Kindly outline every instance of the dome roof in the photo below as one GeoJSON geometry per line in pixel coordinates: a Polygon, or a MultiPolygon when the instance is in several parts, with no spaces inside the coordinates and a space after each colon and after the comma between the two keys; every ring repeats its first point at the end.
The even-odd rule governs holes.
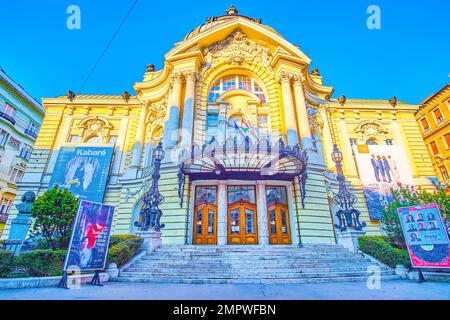
{"type": "MultiPolygon", "coordinates": [[[[208,30],[212,29],[229,21],[235,19],[239,18],[243,18],[258,24],[262,24],[260,19],[253,18],[241,15],[238,14],[238,10],[233,6],[232,6],[226,11],[226,15],[215,17],[208,17],[205,24],[199,26],[190,32],[184,37],[184,41],[188,40],[208,30]]],[[[268,26],[262,25],[267,29],[278,34],[274,29],[268,26]]]]}

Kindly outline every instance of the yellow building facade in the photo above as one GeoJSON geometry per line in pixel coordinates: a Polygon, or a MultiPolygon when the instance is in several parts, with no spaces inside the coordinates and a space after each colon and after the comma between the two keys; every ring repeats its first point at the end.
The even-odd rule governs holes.
{"type": "Polygon", "coordinates": [[[436,93],[425,99],[421,104],[420,108],[416,114],[416,118],[419,124],[420,129],[429,154],[431,158],[434,169],[441,185],[445,186],[449,192],[448,186],[450,182],[450,84],[448,84],[436,93]]]}
{"type": "MultiPolygon", "coordinates": [[[[397,102],[331,98],[334,88],[325,84],[318,70],[310,67],[311,59],[297,47],[259,20],[240,15],[232,6],[224,16],[208,18],[206,23],[196,28],[166,54],[163,70],[155,70],[150,64],[142,80],[134,85],[135,95],[124,94],[115,96],[87,95],[70,95],[43,99],[46,116],[19,193],[34,191],[39,195],[47,190],[62,146],[107,144],[114,147],[114,156],[111,165],[104,203],[115,206],[116,210],[113,226],[113,233],[134,233],[143,203],[141,199],[150,180],[152,151],[161,140],[166,154],[162,165],[159,189],[165,199],[162,218],[164,243],[181,244],[261,244],[336,243],[334,193],[337,187],[334,165],[330,157],[335,143],[344,154],[343,167],[351,189],[358,198],[357,208],[361,213],[361,220],[367,223],[366,232],[371,235],[381,234],[380,221],[371,219],[353,152],[353,145],[396,145],[403,150],[411,166],[415,187],[432,188],[429,177],[434,176],[433,168],[414,116],[418,106],[397,102]],[[301,169],[303,153],[299,149],[307,153],[307,176],[301,169]],[[278,150],[283,155],[273,159],[278,150]]],[[[7,237],[11,225],[9,220],[3,238],[7,237]]]]}

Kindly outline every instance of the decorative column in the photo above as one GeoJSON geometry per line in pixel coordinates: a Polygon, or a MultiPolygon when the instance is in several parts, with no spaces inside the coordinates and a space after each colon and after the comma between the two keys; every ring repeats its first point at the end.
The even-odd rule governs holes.
{"type": "Polygon", "coordinates": [[[267,199],[265,185],[262,181],[257,181],[257,217],[258,223],[259,245],[268,245],[269,243],[268,223],[267,210],[267,199]]]}
{"type": "Polygon", "coordinates": [[[299,143],[298,136],[298,132],[293,101],[291,92],[291,88],[290,81],[292,76],[284,71],[280,75],[279,80],[281,83],[284,108],[284,113],[285,123],[287,134],[287,144],[290,146],[294,146],[299,143]]]}
{"type": "Polygon", "coordinates": [[[192,143],[193,130],[194,108],[195,93],[195,89],[197,74],[194,72],[190,72],[185,74],[186,80],[186,85],[184,105],[183,114],[182,124],[181,139],[181,147],[190,147],[192,143]]]}
{"type": "Polygon", "coordinates": [[[135,142],[133,147],[132,158],[132,162],[131,167],[136,167],[134,168],[140,167],[141,160],[143,147],[145,128],[145,123],[147,112],[147,104],[144,100],[144,102],[142,102],[140,113],[140,117],[136,133],[136,137],[135,142]]]}
{"type": "Polygon", "coordinates": [[[295,96],[298,126],[299,131],[300,133],[302,149],[312,148],[312,136],[310,128],[309,121],[306,104],[302,81],[303,81],[303,77],[300,75],[295,75],[293,78],[294,94],[295,96]]]}
{"type": "Polygon", "coordinates": [[[228,237],[228,224],[227,220],[228,215],[227,208],[227,186],[224,182],[220,181],[218,185],[218,236],[218,245],[226,245],[228,237]]]}
{"type": "Polygon", "coordinates": [[[175,73],[172,77],[173,84],[173,88],[169,99],[168,110],[164,127],[164,143],[163,141],[164,148],[171,148],[175,147],[178,141],[178,133],[180,118],[180,100],[183,77],[182,73],[175,73]]]}
{"type": "Polygon", "coordinates": [[[355,161],[353,157],[353,153],[349,138],[347,129],[347,125],[345,116],[345,112],[343,109],[341,112],[341,116],[339,122],[339,127],[342,140],[341,147],[343,150],[344,158],[344,162],[347,169],[348,174],[351,176],[355,176],[357,175],[357,171],[355,161]]]}
{"type": "Polygon", "coordinates": [[[324,141],[324,154],[325,154],[328,167],[331,168],[333,163],[331,156],[331,155],[333,148],[333,142],[330,125],[329,126],[328,112],[325,105],[320,105],[319,109],[319,113],[322,120],[323,124],[322,132],[324,141]]]}

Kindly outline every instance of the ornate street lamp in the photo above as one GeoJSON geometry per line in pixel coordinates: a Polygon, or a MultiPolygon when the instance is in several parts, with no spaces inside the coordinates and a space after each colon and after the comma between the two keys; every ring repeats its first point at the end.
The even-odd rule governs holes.
{"type": "Polygon", "coordinates": [[[339,205],[339,209],[336,214],[340,224],[335,224],[335,227],[342,232],[346,231],[348,229],[352,229],[360,231],[366,226],[366,222],[360,222],[359,219],[360,213],[357,209],[353,208],[357,201],[357,197],[352,194],[347,187],[346,181],[343,172],[341,163],[343,159],[343,155],[338,148],[336,144],[334,144],[332,155],[331,154],[332,159],[335,163],[337,174],[337,178],[339,185],[339,190],[337,194],[333,197],[333,204],[339,205]]]}
{"type": "Polygon", "coordinates": [[[159,142],[158,146],[154,149],[153,153],[152,162],[153,167],[152,180],[150,188],[145,192],[141,199],[143,200],[144,206],[140,212],[140,222],[136,222],[135,224],[140,231],[146,231],[153,230],[158,232],[166,226],[160,223],[162,212],[158,207],[166,200],[160,193],[158,189],[158,184],[160,177],[160,171],[161,163],[165,156],[165,152],[163,151],[162,142],[159,142]]]}

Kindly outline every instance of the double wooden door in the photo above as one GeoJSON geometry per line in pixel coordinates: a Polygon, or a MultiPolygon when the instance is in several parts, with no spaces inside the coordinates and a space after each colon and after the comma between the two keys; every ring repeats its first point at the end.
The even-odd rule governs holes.
{"type": "Polygon", "coordinates": [[[247,244],[247,245],[254,244],[258,244],[257,216],[256,205],[248,203],[242,201],[233,204],[229,206],[228,211],[228,244],[232,245],[247,244]]]}
{"type": "Polygon", "coordinates": [[[217,244],[217,207],[213,205],[209,204],[202,204],[195,207],[195,215],[194,219],[195,223],[194,232],[194,241],[193,241],[195,245],[213,245],[217,244]]]}
{"type": "Polygon", "coordinates": [[[289,219],[288,207],[283,204],[274,202],[268,206],[268,218],[269,240],[269,244],[291,244],[291,235],[289,219]]]}

